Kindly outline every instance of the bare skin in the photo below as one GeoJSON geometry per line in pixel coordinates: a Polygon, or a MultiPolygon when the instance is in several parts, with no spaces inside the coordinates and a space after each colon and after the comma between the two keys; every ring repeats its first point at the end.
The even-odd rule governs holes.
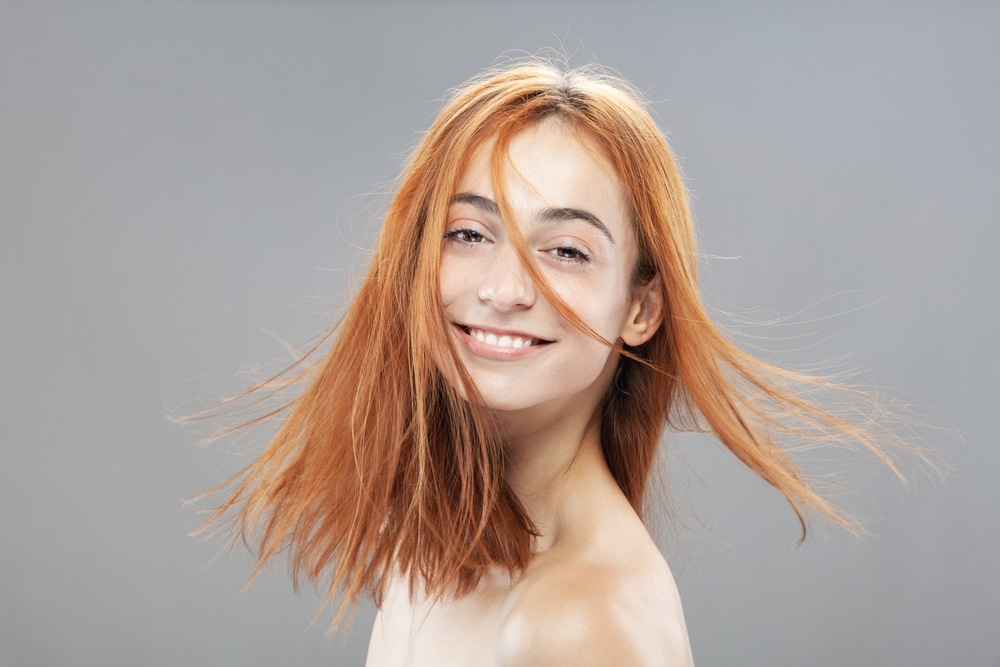
{"type": "MultiPolygon", "coordinates": [[[[488,203],[495,200],[489,169],[489,145],[473,155],[450,214],[441,265],[442,296],[460,354],[485,402],[501,416],[507,459],[505,478],[540,531],[529,566],[513,580],[504,572],[488,572],[471,594],[458,598],[450,594],[435,603],[422,593],[411,599],[404,578],[393,579],[373,628],[367,663],[369,667],[476,665],[499,667],[562,665],[689,666],[692,661],[680,600],[670,569],[611,474],[602,455],[597,409],[614,375],[619,356],[566,323],[539,294],[516,255],[503,223],[488,203]],[[505,334],[533,340],[526,351],[498,343],[505,334]],[[494,335],[482,342],[475,333],[494,335]]],[[[596,150],[572,130],[553,118],[523,131],[511,142],[508,193],[519,226],[552,288],[592,327],[607,339],[639,346],[661,325],[662,307],[656,280],[635,290],[629,281],[637,252],[618,178],[596,150]],[[552,210],[584,212],[583,218],[551,214],[552,210]]]]}

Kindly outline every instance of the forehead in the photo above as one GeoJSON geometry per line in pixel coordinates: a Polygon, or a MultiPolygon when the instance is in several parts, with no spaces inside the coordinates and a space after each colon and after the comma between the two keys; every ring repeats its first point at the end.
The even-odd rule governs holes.
{"type": "MultiPolygon", "coordinates": [[[[624,190],[615,171],[595,142],[566,122],[556,117],[551,117],[523,129],[511,139],[504,171],[505,190],[511,205],[518,214],[545,207],[566,207],[589,211],[621,234],[627,226],[627,208],[624,190]]],[[[469,157],[458,188],[458,192],[471,192],[495,200],[495,191],[492,176],[491,161],[497,142],[493,139],[482,143],[469,157]]]]}

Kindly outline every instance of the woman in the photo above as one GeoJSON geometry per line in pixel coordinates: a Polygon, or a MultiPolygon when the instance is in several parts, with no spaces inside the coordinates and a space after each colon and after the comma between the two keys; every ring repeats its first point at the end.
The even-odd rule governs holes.
{"type": "Polygon", "coordinates": [[[562,71],[546,62],[531,62],[492,72],[455,93],[411,156],[384,223],[370,269],[321,362],[299,371],[308,386],[293,402],[267,449],[243,473],[235,490],[214,517],[234,520],[234,534],[258,548],[258,567],[285,550],[293,577],[328,581],[329,596],[345,594],[337,617],[364,594],[380,605],[369,648],[368,665],[690,665],[692,661],[679,597],[668,567],[641,522],[646,484],[665,427],[710,430],[739,459],[786,497],[805,528],[810,513],[850,526],[849,520],[817,493],[777,441],[781,434],[832,442],[853,438],[891,465],[876,443],[882,435],[820,407],[806,396],[832,384],[760,363],[729,343],[709,321],[698,296],[694,234],[684,189],[666,142],[636,93],[620,80],[595,70],[562,71]]]}

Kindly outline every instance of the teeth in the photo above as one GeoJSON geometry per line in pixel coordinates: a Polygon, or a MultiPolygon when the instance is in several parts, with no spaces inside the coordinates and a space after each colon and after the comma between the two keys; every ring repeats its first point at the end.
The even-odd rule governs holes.
{"type": "Polygon", "coordinates": [[[503,335],[499,336],[482,330],[470,329],[470,334],[479,341],[492,346],[517,349],[530,346],[533,339],[519,336],[503,335]]]}

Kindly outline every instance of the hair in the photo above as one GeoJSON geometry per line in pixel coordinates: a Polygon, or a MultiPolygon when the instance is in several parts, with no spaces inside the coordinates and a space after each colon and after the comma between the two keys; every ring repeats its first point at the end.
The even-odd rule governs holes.
{"type": "Polygon", "coordinates": [[[312,352],[323,359],[298,365],[242,394],[250,397],[272,386],[304,382],[307,387],[280,409],[238,428],[277,418],[282,421],[260,456],[219,489],[232,489],[205,526],[227,526],[255,555],[257,564],[250,579],[274,556],[285,554],[296,589],[301,577],[327,588],[327,601],[344,594],[333,624],[364,595],[379,603],[394,572],[434,594],[470,592],[487,568],[501,567],[513,576],[528,565],[537,531],[505,480],[502,435],[459,358],[444,317],[439,284],[439,258],[447,213],[470,155],[486,141],[495,141],[491,164],[498,206],[528,273],[562,317],[592,337],[601,340],[549,287],[512,220],[502,181],[510,139],[541,119],[557,118],[599,149],[620,179],[639,250],[633,277],[634,288],[660,276],[665,320],[649,341],[635,348],[603,341],[621,354],[615,376],[600,408],[601,447],[609,469],[635,511],[642,517],[647,486],[664,429],[710,431],[739,460],[784,496],[799,518],[804,539],[810,514],[853,529],[852,518],[815,490],[815,481],[800,470],[780,442],[787,439],[861,445],[896,471],[883,449],[892,436],[870,422],[824,408],[814,396],[825,389],[853,391],[825,379],[778,368],[741,351],[714,326],[699,296],[695,235],[684,184],[666,141],[641,95],[623,80],[595,67],[566,70],[545,61],[532,60],[489,71],[456,90],[410,156],[388,210],[367,272],[351,305],[312,352]]]}

